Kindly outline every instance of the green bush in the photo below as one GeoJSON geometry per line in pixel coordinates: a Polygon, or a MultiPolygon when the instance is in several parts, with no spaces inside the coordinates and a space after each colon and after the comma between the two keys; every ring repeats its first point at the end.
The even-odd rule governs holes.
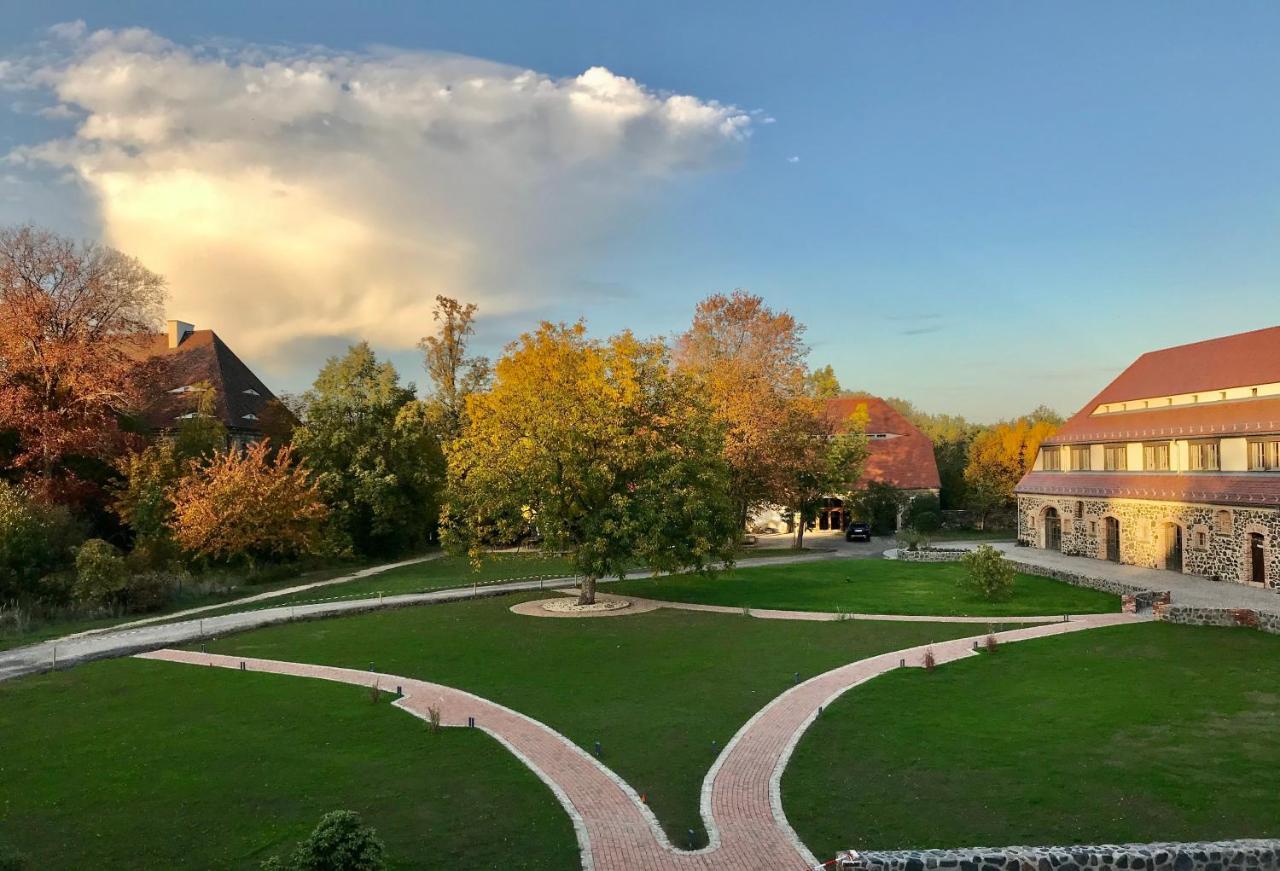
{"type": "Polygon", "coordinates": [[[1012,593],[1015,571],[1013,566],[999,550],[990,545],[984,544],[964,555],[961,561],[967,571],[961,583],[976,591],[988,600],[1005,599],[1012,593]]]}
{"type": "Polygon", "coordinates": [[[273,857],[262,864],[263,871],[380,871],[386,867],[384,846],[371,827],[364,825],[358,814],[352,811],[333,811],[325,815],[307,839],[299,843],[288,858],[273,857]]]}
{"type": "Polygon", "coordinates": [[[923,493],[911,499],[904,513],[904,525],[924,534],[936,532],[940,528],[942,518],[939,497],[931,493],[923,493]]]}
{"type": "Polygon", "coordinates": [[[59,591],[56,585],[47,589],[42,582],[48,575],[71,566],[74,547],[81,538],[81,530],[64,507],[46,505],[33,499],[19,487],[0,481],[0,600],[36,598],[56,598],[59,591]]]}
{"type": "Polygon", "coordinates": [[[859,519],[864,519],[871,524],[872,532],[877,535],[886,535],[894,532],[898,525],[898,515],[904,504],[904,496],[902,491],[885,482],[872,482],[854,496],[853,501],[859,519]]]}
{"type": "Polygon", "coordinates": [[[73,593],[76,600],[84,604],[100,607],[122,606],[130,575],[125,560],[116,547],[101,539],[89,539],[77,550],[75,561],[76,578],[73,593]]]}
{"type": "Polygon", "coordinates": [[[914,551],[929,547],[930,541],[929,535],[915,528],[907,527],[898,532],[897,537],[898,546],[907,550],[914,551]]]}

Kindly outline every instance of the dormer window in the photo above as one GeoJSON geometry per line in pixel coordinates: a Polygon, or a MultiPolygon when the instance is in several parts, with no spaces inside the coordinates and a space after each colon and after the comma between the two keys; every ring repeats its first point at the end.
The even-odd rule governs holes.
{"type": "Polygon", "coordinates": [[[186,385],[174,388],[167,391],[171,394],[183,394],[195,391],[197,389],[192,385],[186,385]]]}
{"type": "Polygon", "coordinates": [[[248,388],[243,391],[243,394],[247,395],[256,396],[260,396],[259,392],[252,388],[248,388]]]}
{"type": "Polygon", "coordinates": [[[244,415],[243,414],[243,419],[248,420],[254,421],[258,420],[257,414],[249,413],[244,415]]]}

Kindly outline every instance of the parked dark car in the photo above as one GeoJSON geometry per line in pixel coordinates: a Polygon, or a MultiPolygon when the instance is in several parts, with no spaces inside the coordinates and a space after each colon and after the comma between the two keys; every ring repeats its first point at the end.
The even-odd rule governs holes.
{"type": "Polygon", "coordinates": [[[850,522],[845,531],[846,541],[852,542],[860,540],[870,542],[872,537],[870,522],[854,520],[850,522]]]}

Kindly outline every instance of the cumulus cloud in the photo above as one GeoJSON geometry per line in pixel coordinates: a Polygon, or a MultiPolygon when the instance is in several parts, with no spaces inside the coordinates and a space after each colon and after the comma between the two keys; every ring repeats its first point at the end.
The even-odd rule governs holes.
{"type": "Polygon", "coordinates": [[[659,92],[600,66],[564,79],[464,56],[380,49],[358,52],[247,45],[180,45],[143,29],[90,32],[79,22],[58,26],[37,53],[8,60],[3,80],[45,94],[44,118],[73,117],[76,129],[66,137],[20,147],[10,154],[10,162],[68,170],[94,196],[108,242],[139,257],[170,280],[173,315],[217,328],[250,354],[270,354],[282,339],[322,344],[335,337],[365,337],[389,347],[408,347],[429,328],[434,294],[441,292],[477,301],[491,314],[547,303],[553,288],[530,287],[531,276],[554,274],[554,263],[577,256],[607,233],[636,202],[683,174],[705,171],[729,162],[753,126],[752,114],[713,100],[659,92]]]}

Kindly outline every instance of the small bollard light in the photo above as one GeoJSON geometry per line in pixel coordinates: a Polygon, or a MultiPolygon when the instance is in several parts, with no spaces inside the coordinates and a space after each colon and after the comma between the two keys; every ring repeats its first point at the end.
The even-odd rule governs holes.
{"type": "Polygon", "coordinates": [[[396,690],[396,694],[398,698],[403,697],[403,691],[401,685],[397,685],[396,690]]]}
{"type": "Polygon", "coordinates": [[[799,672],[795,672],[794,677],[794,683],[798,685],[800,682],[800,674],[799,672]]]}
{"type": "Polygon", "coordinates": [[[687,835],[688,833],[688,849],[693,850],[695,846],[695,833],[693,829],[689,829],[687,835]]]}
{"type": "Polygon", "coordinates": [[[973,642],[973,649],[976,650],[978,649],[978,641],[975,639],[973,642]]]}
{"type": "Polygon", "coordinates": [[[818,716],[821,716],[823,712],[824,708],[824,706],[819,706],[818,709],[818,716]]]}
{"type": "Polygon", "coordinates": [[[240,668],[241,672],[246,670],[246,665],[245,661],[240,661],[240,668]]]}
{"type": "Polygon", "coordinates": [[[602,747],[601,742],[597,740],[594,743],[594,752],[596,757],[599,758],[602,756],[602,747]]]}
{"type": "Polygon", "coordinates": [[[905,658],[901,658],[900,661],[899,667],[905,667],[905,658]]]}
{"type": "Polygon", "coordinates": [[[369,671],[371,672],[375,672],[376,671],[374,662],[371,662],[369,667],[369,671]]]}
{"type": "Polygon", "coordinates": [[[474,716],[468,716],[468,728],[475,728],[475,720],[474,716]]]}

